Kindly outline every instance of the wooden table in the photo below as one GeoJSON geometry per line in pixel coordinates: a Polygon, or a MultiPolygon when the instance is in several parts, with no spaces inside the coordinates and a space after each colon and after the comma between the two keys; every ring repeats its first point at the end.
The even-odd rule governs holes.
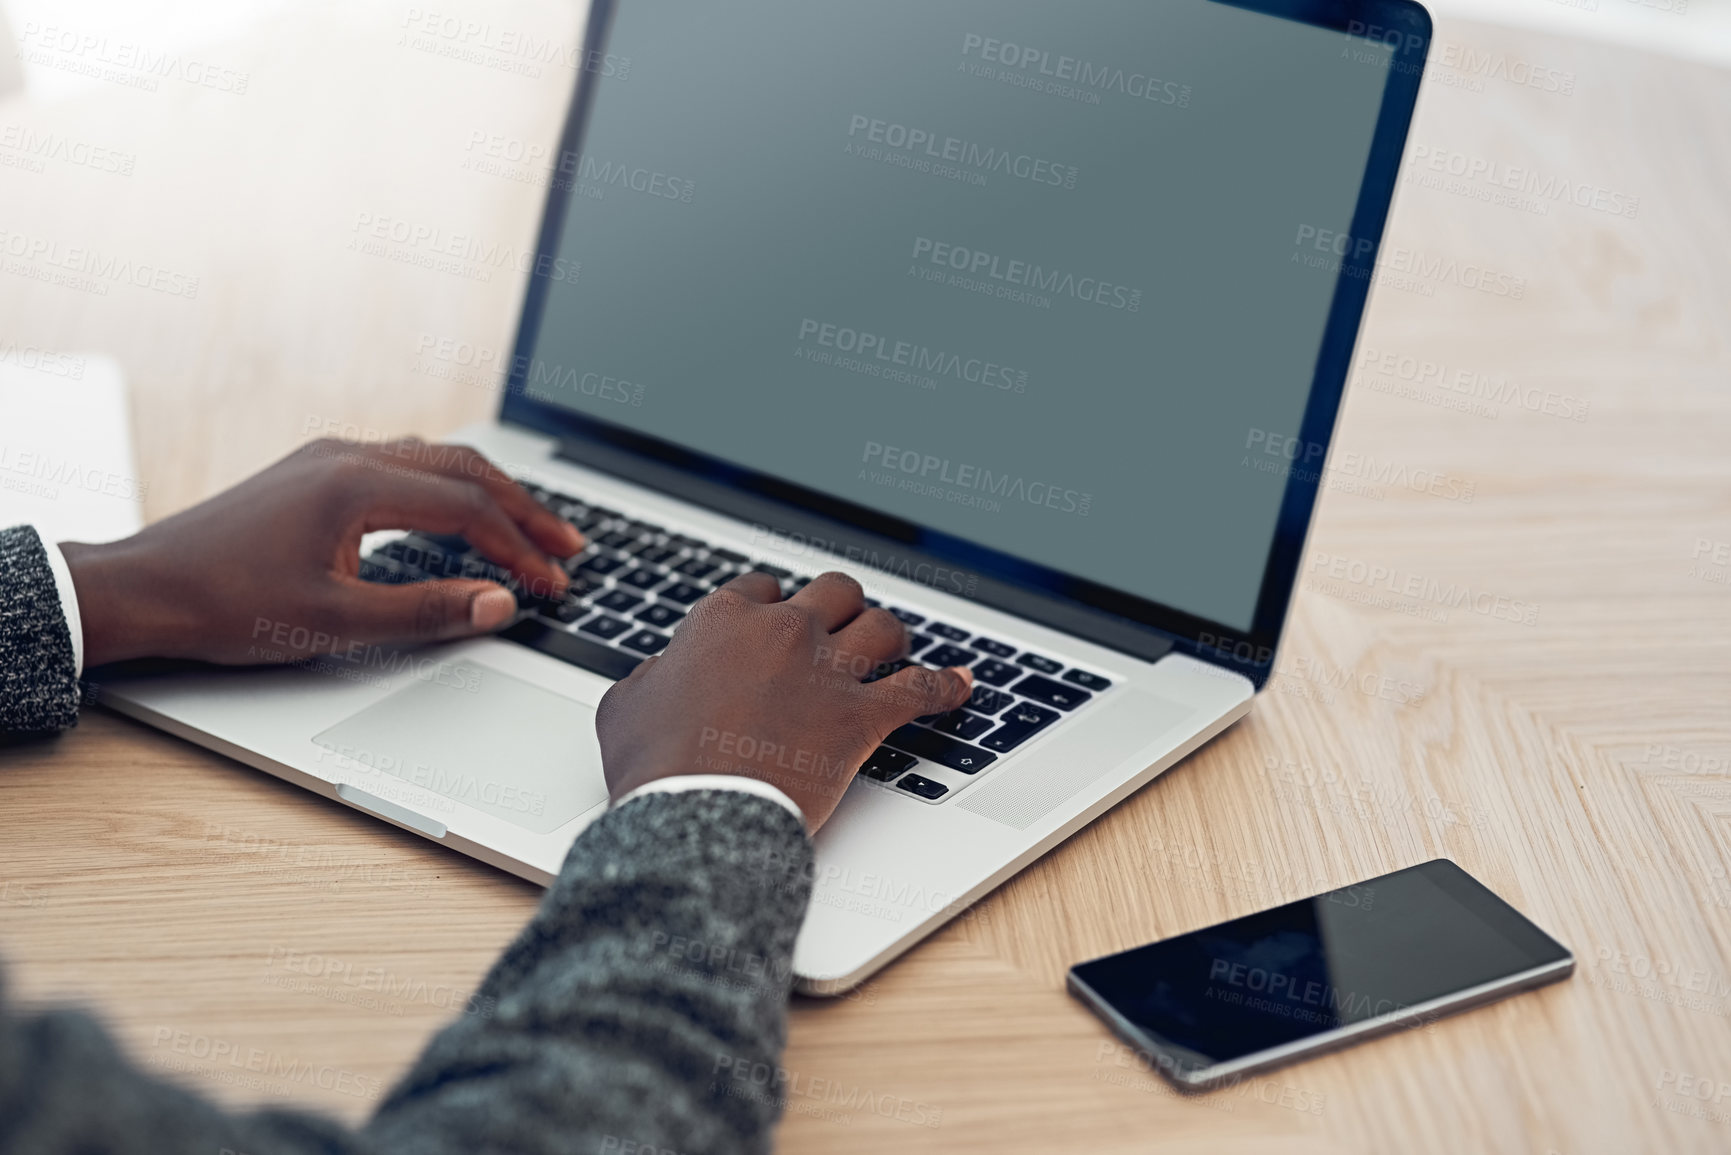
{"type": "MultiPolygon", "coordinates": [[[[842,1002],[798,1002],[785,1064],[802,1078],[833,1080],[856,1106],[794,1099],[779,1138],[783,1151],[1680,1152],[1731,1149],[1731,398],[1731,76],[1702,66],[1487,27],[1446,24],[1417,122],[1388,248],[1410,252],[1376,293],[1279,676],[1247,719],[842,1002]],[[1454,858],[1574,948],[1580,967],[1572,981],[1195,1099],[1173,1096],[1061,990],[1068,963],[1439,856],[1454,858]],[[1571,198],[1535,206],[1495,202],[1483,178],[1448,184],[1456,153],[1570,182],[1571,198]],[[1472,588],[1465,607],[1378,589],[1371,570],[1472,588]],[[919,1104],[925,1127],[872,1113],[919,1104]],[[1469,288],[1484,267],[1509,296],[1469,288]]],[[[130,176],[50,161],[41,173],[0,167],[0,227],[96,248],[200,279],[195,299],[118,283],[102,294],[0,274],[0,340],[114,353],[129,367],[150,517],[184,508],[322,429],[442,432],[490,411],[489,378],[424,354],[444,339],[503,348],[519,301],[519,277],[433,274],[346,248],[363,213],[396,217],[527,249],[540,202],[533,186],[465,167],[492,137],[550,142],[570,75],[551,64],[536,78],[400,40],[403,11],[330,5],[206,53],[250,80],[244,95],[166,78],[153,93],[109,81],[52,108],[0,107],[0,118],[132,154],[130,176]]],[[[359,1120],[535,905],[533,887],[133,723],[94,711],[60,741],[1,751],[0,938],[15,995],[94,1005],[137,1059],[231,1103],[288,1102],[359,1120]],[[257,1047],[276,1073],[237,1085],[222,1055],[257,1047]],[[355,995],[368,968],[382,968],[394,993],[355,995]]],[[[487,6],[494,24],[572,37],[576,16],[541,0],[487,6]]]]}

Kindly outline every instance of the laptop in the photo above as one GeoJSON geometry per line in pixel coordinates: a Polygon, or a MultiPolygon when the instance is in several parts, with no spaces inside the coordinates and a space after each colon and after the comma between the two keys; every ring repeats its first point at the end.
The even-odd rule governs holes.
{"type": "MultiPolygon", "coordinates": [[[[607,808],[593,710],[612,683],[670,642],[694,602],[735,574],[759,568],[793,590],[823,570],[844,570],[909,626],[915,663],[971,666],[978,686],[966,709],[903,726],[867,760],[817,841],[813,900],[791,964],[799,990],[822,995],[848,990],[1245,715],[1274,663],[1429,44],[1429,16],[1408,0],[882,0],[594,1],[563,138],[534,174],[549,191],[497,419],[461,432],[588,536],[568,601],[530,607],[502,635],[412,652],[347,650],[283,668],[208,669],[122,678],[102,687],[113,708],[490,864],[545,885],[579,832],[607,808]]],[[[387,582],[491,572],[463,541],[409,534],[364,542],[366,577],[387,582]]],[[[260,619],[260,652],[307,653],[304,628],[260,619]]]]}

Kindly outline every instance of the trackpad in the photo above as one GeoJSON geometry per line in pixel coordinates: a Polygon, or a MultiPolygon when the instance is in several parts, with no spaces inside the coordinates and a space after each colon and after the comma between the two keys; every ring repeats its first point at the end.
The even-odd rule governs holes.
{"type": "Polygon", "coordinates": [[[312,741],[336,755],[341,778],[368,792],[415,807],[417,796],[441,795],[540,834],[548,833],[608,799],[592,707],[481,665],[463,663],[442,669],[438,680],[418,680],[316,736],[312,741]]]}

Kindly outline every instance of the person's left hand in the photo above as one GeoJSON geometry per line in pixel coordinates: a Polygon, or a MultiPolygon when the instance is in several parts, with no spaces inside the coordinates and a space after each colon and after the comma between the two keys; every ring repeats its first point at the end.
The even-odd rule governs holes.
{"type": "Polygon", "coordinates": [[[406,529],[463,536],[491,560],[508,568],[537,596],[562,597],[568,578],[553,557],[570,557],[585,544],[575,528],[541,506],[498,467],[470,448],[428,444],[413,438],[382,446],[327,440],[311,443],[234,488],[115,544],[62,544],[77,596],[86,667],[138,657],[190,658],[229,664],[300,660],[362,644],[432,642],[488,632],[514,618],[518,606],[512,593],[494,582],[455,579],[394,586],[363,582],[358,578],[361,535],[377,530],[406,529]]]}

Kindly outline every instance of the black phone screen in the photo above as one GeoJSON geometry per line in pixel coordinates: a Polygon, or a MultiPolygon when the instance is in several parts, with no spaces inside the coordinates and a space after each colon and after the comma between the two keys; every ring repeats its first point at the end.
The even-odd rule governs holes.
{"type": "Polygon", "coordinates": [[[1071,972],[1096,996],[1188,1070],[1225,1063],[1349,1025],[1401,1012],[1425,1003],[1570,958],[1568,951],[1452,862],[1435,860],[1375,879],[1079,965],[1071,972]]]}

